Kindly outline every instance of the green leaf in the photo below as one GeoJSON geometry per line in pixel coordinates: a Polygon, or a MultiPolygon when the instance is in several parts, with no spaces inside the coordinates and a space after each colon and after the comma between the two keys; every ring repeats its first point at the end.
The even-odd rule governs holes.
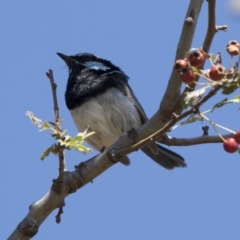
{"type": "Polygon", "coordinates": [[[240,103],[240,95],[238,95],[236,96],[230,100],[229,99],[229,103],[230,101],[234,103],[240,103]]]}
{"type": "Polygon", "coordinates": [[[187,108],[189,106],[195,106],[199,101],[201,99],[207,88],[211,87],[210,86],[206,86],[204,87],[199,89],[195,91],[190,92],[186,92],[185,96],[182,103],[184,108],[187,108]]]}
{"type": "Polygon", "coordinates": [[[71,136],[69,135],[65,135],[67,136],[64,136],[66,142],[69,142],[71,140],[71,136]]]}
{"type": "Polygon", "coordinates": [[[63,136],[68,133],[68,130],[66,129],[61,131],[61,136],[63,136]]]}
{"type": "MultiPolygon", "coordinates": [[[[87,129],[82,133],[78,133],[75,137],[71,138],[72,137],[68,135],[64,135],[68,132],[66,129],[62,131],[62,129],[60,132],[56,130],[54,126],[51,125],[51,123],[37,118],[32,112],[28,111],[26,114],[34,124],[38,126],[40,129],[40,131],[47,130],[51,130],[50,132],[51,136],[55,138],[62,148],[63,147],[68,150],[72,148],[73,148],[80,152],[85,153],[90,152],[92,148],[88,148],[83,145],[84,144],[84,140],[93,134],[95,132],[91,132],[87,133],[88,129],[87,129]]],[[[58,149],[58,145],[55,144],[45,150],[40,158],[42,160],[44,160],[52,151],[52,153],[57,154],[58,149]]]]}
{"type": "Polygon", "coordinates": [[[83,143],[85,141],[70,141],[68,145],[70,148],[74,148],[79,151],[83,153],[85,153],[91,151],[91,149],[84,146],[83,143]]]}
{"type": "Polygon", "coordinates": [[[46,159],[44,158],[46,157],[52,152],[53,152],[54,147],[52,146],[48,148],[43,152],[43,153],[40,159],[42,160],[46,159]]]}
{"type": "Polygon", "coordinates": [[[219,108],[228,103],[227,98],[225,98],[225,99],[220,102],[219,102],[216,104],[214,106],[211,111],[213,111],[215,108],[219,108]]]}
{"type": "Polygon", "coordinates": [[[58,139],[58,144],[59,142],[60,146],[63,146],[68,147],[69,145],[70,144],[66,141],[61,139],[58,139]]]}
{"type": "Polygon", "coordinates": [[[32,122],[32,123],[36,125],[40,128],[42,127],[43,123],[44,122],[40,119],[39,119],[35,116],[34,116],[33,112],[27,111],[26,114],[30,119],[32,122]]]}
{"type": "Polygon", "coordinates": [[[47,121],[40,119],[35,116],[34,116],[33,112],[28,111],[27,110],[26,115],[29,117],[33,124],[37,125],[40,129],[39,131],[47,130],[51,129],[52,131],[56,131],[55,130],[47,121]]]}
{"type": "Polygon", "coordinates": [[[84,137],[82,135],[78,134],[77,136],[73,137],[70,141],[70,143],[77,142],[83,142],[84,141],[84,137]]]}
{"type": "Polygon", "coordinates": [[[84,133],[79,133],[74,137],[72,138],[68,135],[61,139],[58,139],[58,144],[59,142],[60,146],[64,146],[66,149],[70,149],[73,148],[80,152],[85,153],[91,151],[91,148],[88,148],[83,145],[85,139],[95,133],[93,132],[89,132],[91,133],[82,132],[84,133]]]}
{"type": "Polygon", "coordinates": [[[231,68],[228,72],[227,77],[228,81],[227,86],[226,84],[223,88],[222,94],[226,94],[226,95],[231,93],[233,92],[240,87],[240,74],[237,69],[233,68],[231,68]]]}
{"type": "Polygon", "coordinates": [[[214,62],[215,58],[215,56],[212,52],[210,55],[210,58],[211,62],[214,62]]]}
{"type": "Polygon", "coordinates": [[[87,133],[86,131],[82,133],[78,133],[77,136],[76,136],[69,141],[69,145],[67,145],[71,148],[75,148],[78,151],[84,153],[86,153],[92,151],[91,148],[88,148],[83,145],[85,139],[90,136],[94,134],[94,132],[87,133]]]}
{"type": "Polygon", "coordinates": [[[214,105],[214,106],[211,111],[214,111],[215,108],[219,108],[227,104],[232,103],[240,103],[240,95],[238,95],[229,100],[226,98],[220,102],[214,105]]]}
{"type": "Polygon", "coordinates": [[[74,148],[80,152],[86,154],[84,153],[90,152],[93,150],[90,148],[88,148],[83,145],[79,145],[75,147],[74,148]]]}
{"type": "Polygon", "coordinates": [[[41,130],[38,131],[41,131],[51,129],[55,129],[53,128],[52,128],[50,124],[48,122],[44,121],[43,122],[43,123],[41,127],[41,130]]]}
{"type": "Polygon", "coordinates": [[[228,87],[224,87],[222,91],[222,95],[223,94],[227,95],[232,93],[239,87],[235,85],[231,85],[228,87]]]}
{"type": "Polygon", "coordinates": [[[200,75],[201,74],[201,70],[199,68],[192,66],[191,65],[191,69],[192,69],[194,73],[196,73],[200,75]]]}
{"type": "Polygon", "coordinates": [[[92,132],[86,133],[88,132],[81,132],[83,133],[79,133],[76,135],[82,137],[82,140],[84,140],[95,133],[96,132],[92,132]]]}

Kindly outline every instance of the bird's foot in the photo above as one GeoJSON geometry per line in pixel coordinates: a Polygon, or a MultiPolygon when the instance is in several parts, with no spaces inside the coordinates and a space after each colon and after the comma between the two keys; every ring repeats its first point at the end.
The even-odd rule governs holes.
{"type": "Polygon", "coordinates": [[[136,139],[138,135],[136,130],[137,129],[133,128],[127,132],[128,137],[135,143],[137,142],[136,139]]]}

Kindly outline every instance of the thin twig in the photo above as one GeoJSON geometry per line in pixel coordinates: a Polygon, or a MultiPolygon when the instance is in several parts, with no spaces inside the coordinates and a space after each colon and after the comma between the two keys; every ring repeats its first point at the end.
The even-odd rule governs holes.
{"type": "Polygon", "coordinates": [[[204,115],[201,113],[199,113],[200,116],[211,124],[216,126],[217,127],[218,127],[233,134],[236,134],[236,132],[230,129],[223,126],[212,121],[204,115]]]}
{"type": "Polygon", "coordinates": [[[217,130],[216,128],[216,124],[209,119],[204,115],[200,113],[198,113],[203,119],[209,122],[212,126],[214,130],[219,137],[220,139],[221,137],[222,141],[225,141],[223,137],[221,135],[217,130]]]}
{"type": "Polygon", "coordinates": [[[56,223],[60,223],[61,221],[61,214],[63,214],[63,208],[65,205],[64,201],[63,200],[59,206],[57,215],[55,216],[56,222],[56,223]]]}
{"type": "MultiPolygon", "coordinates": [[[[56,88],[57,90],[57,85],[54,80],[53,72],[50,68],[49,70],[46,74],[50,81],[52,92],[54,108],[55,120],[55,129],[59,134],[60,130],[60,117],[58,104],[57,97],[57,93],[56,88]]],[[[57,179],[57,180],[54,181],[54,185],[56,188],[59,192],[61,187],[56,185],[62,184],[64,176],[64,172],[66,168],[65,163],[65,159],[64,152],[63,148],[59,145],[58,146],[59,167],[59,175],[57,179]]]]}
{"type": "Polygon", "coordinates": [[[58,127],[58,131],[59,129],[59,125],[60,119],[58,103],[57,99],[57,95],[56,88],[57,90],[57,85],[54,80],[53,73],[53,72],[50,68],[48,73],[47,71],[46,74],[50,81],[52,92],[54,106],[55,120],[55,124],[58,124],[56,125],[58,126],[54,125],[56,126],[54,127],[58,127]]]}
{"type": "Polygon", "coordinates": [[[223,25],[221,26],[216,26],[216,32],[221,31],[227,32],[226,31],[228,30],[228,26],[227,25],[223,25]]]}

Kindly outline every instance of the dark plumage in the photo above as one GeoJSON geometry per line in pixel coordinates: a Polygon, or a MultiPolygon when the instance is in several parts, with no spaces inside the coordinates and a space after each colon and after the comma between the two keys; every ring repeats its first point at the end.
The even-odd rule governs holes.
{"type": "MultiPolygon", "coordinates": [[[[89,144],[99,151],[112,145],[118,138],[134,128],[138,128],[147,121],[147,117],[142,107],[138,101],[128,83],[128,78],[120,68],[114,65],[109,61],[88,53],[84,53],[71,56],[67,56],[61,53],[57,53],[66,63],[69,69],[69,76],[65,96],[66,104],[72,115],[74,121],[79,131],[84,131],[88,126],[96,133],[87,139],[89,144]]],[[[172,169],[175,167],[185,167],[184,159],[179,155],[153,142],[141,150],[156,162],[167,169],[172,169]]],[[[127,165],[131,162],[126,156],[121,162],[127,165]]]]}

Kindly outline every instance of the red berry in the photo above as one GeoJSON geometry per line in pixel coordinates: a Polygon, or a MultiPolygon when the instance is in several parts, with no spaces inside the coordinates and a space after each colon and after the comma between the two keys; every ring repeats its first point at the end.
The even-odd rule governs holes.
{"type": "Polygon", "coordinates": [[[215,65],[210,69],[209,76],[210,78],[215,81],[221,80],[224,77],[225,73],[225,68],[221,65],[215,65]]]}
{"type": "Polygon", "coordinates": [[[234,138],[227,138],[223,144],[223,147],[225,151],[229,153],[233,153],[237,151],[238,147],[238,143],[236,142],[234,138]]]}
{"type": "Polygon", "coordinates": [[[240,131],[237,131],[235,134],[234,138],[237,143],[240,144],[240,131]]]}
{"type": "Polygon", "coordinates": [[[202,66],[205,60],[205,56],[202,51],[198,50],[196,51],[194,51],[190,52],[189,57],[188,55],[188,60],[191,65],[195,67],[197,67],[197,68],[202,66]]]}
{"type": "Polygon", "coordinates": [[[226,47],[227,52],[232,56],[235,56],[240,54],[240,44],[235,40],[233,40],[229,42],[226,47]]]}
{"type": "Polygon", "coordinates": [[[188,68],[188,61],[187,61],[184,59],[178,59],[175,63],[174,68],[176,69],[174,70],[180,71],[184,68],[188,68]]]}
{"type": "Polygon", "coordinates": [[[193,82],[195,80],[195,76],[194,72],[190,69],[189,68],[185,68],[183,69],[179,72],[181,80],[185,83],[188,83],[186,84],[193,82]]]}

